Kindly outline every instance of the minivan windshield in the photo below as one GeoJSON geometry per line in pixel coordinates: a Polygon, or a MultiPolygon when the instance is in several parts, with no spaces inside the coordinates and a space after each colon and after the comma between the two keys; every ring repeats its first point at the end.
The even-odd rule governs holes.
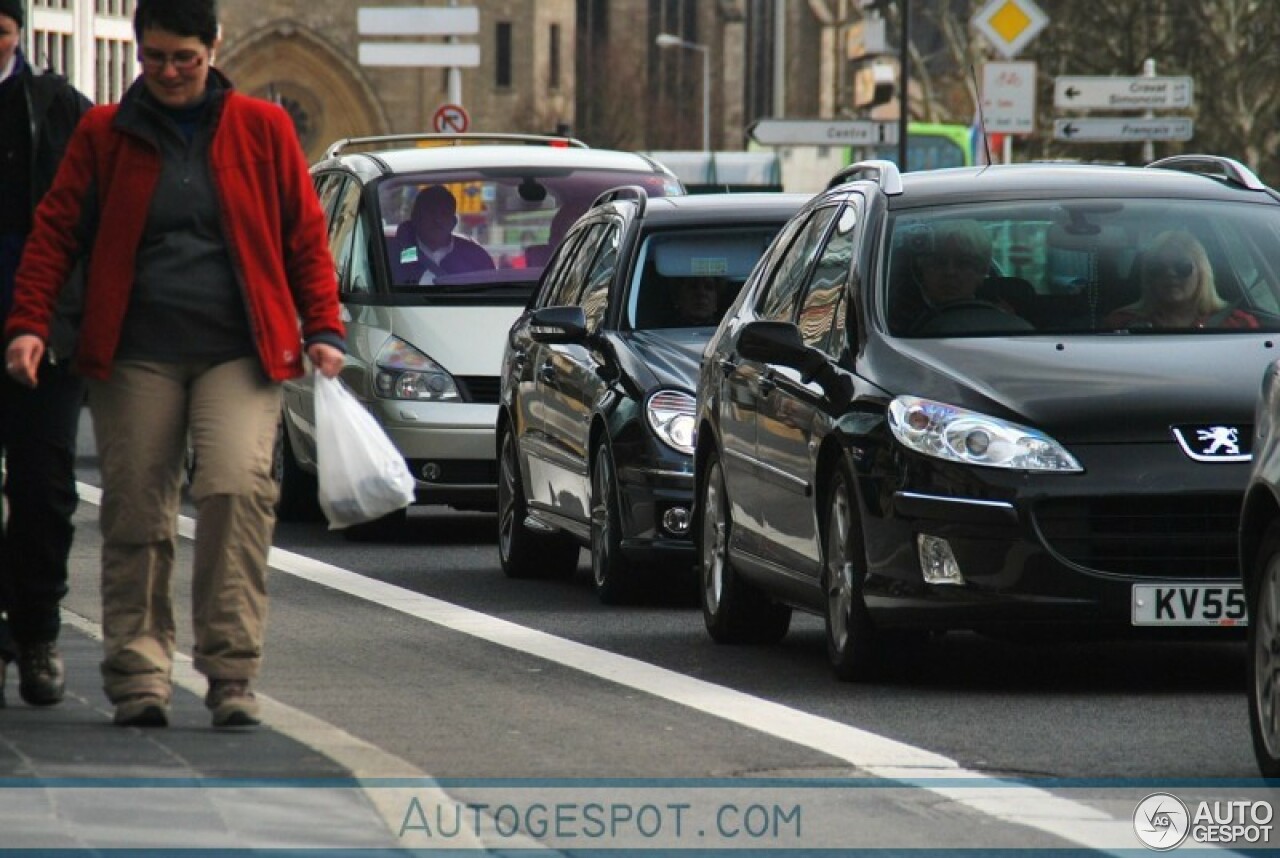
{"type": "Polygon", "coordinates": [[[1100,335],[1204,332],[1222,334],[1280,330],[1280,212],[1273,206],[1199,200],[1107,199],[1005,202],[904,211],[889,218],[889,253],[879,301],[890,334],[908,337],[1021,336],[1043,332],[1100,335]]]}
{"type": "Polygon", "coordinates": [[[553,250],[569,228],[602,192],[623,185],[640,185],[650,197],[682,193],[679,183],[660,173],[605,170],[558,169],[549,174],[510,168],[497,171],[455,171],[447,173],[397,174],[380,182],[377,192],[382,235],[393,287],[403,291],[428,290],[438,287],[483,288],[486,283],[535,285],[553,250]]]}

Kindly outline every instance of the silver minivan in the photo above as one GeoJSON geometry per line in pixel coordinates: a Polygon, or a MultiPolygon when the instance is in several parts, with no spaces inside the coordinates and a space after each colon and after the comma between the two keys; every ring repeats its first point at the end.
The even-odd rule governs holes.
{"type": "MultiPolygon", "coordinates": [[[[501,362],[506,334],[535,289],[550,252],[571,225],[603,191],[622,185],[640,186],[651,196],[682,194],[684,189],[667,167],[636,153],[592,149],[570,138],[527,135],[427,134],[345,139],[334,143],[311,171],[327,219],[329,240],[339,282],[348,349],[342,379],[375,416],[404,456],[417,481],[417,502],[481,510],[495,509],[497,481],[494,438],[501,362]]],[[[286,383],[278,472],[281,488],[278,516],[284,521],[312,519],[317,513],[313,390],[310,375],[286,383]]],[[[404,516],[404,511],[387,519],[348,529],[348,536],[372,538],[390,532],[404,516]]]]}

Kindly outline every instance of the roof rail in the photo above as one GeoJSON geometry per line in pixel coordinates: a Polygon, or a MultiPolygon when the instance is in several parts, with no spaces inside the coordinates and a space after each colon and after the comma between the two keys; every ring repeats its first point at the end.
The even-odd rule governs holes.
{"type": "Polygon", "coordinates": [[[1229,157],[1203,154],[1185,154],[1158,159],[1146,165],[1148,167],[1162,168],[1223,177],[1227,181],[1251,190],[1267,190],[1267,186],[1247,167],[1238,161],[1229,157]]]}
{"type": "Polygon", "coordinates": [[[647,191],[640,185],[624,185],[609,189],[600,194],[591,204],[592,208],[623,199],[635,199],[638,204],[637,216],[643,216],[647,204],[648,196],[647,191]]]}
{"type": "Polygon", "coordinates": [[[829,189],[845,183],[861,179],[873,179],[885,195],[901,195],[903,191],[900,173],[896,164],[892,161],[877,159],[868,159],[851,164],[837,171],[828,183],[827,188],[829,189]]]}
{"type": "Polygon", "coordinates": [[[575,138],[544,135],[505,133],[408,133],[339,139],[329,146],[324,155],[325,159],[336,157],[350,147],[409,142],[433,142],[443,145],[468,145],[482,143],[497,143],[553,146],[579,148],[589,148],[586,143],[575,138]]]}

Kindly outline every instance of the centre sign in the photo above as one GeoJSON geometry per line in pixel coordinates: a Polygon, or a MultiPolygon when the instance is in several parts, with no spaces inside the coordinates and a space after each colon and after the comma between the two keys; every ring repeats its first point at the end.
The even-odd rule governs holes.
{"type": "Polygon", "coordinates": [[[896,145],[899,139],[898,123],[894,122],[881,122],[865,120],[783,119],[764,119],[754,122],[747,131],[752,140],[763,145],[873,146],[878,145],[896,145]]]}

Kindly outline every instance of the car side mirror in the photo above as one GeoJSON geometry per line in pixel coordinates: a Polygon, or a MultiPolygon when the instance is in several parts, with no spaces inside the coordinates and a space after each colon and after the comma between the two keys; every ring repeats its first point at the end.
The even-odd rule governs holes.
{"type": "Polygon", "coordinates": [[[529,322],[530,337],[536,342],[552,344],[563,344],[584,343],[587,338],[587,324],[584,311],[580,306],[554,306],[538,309],[531,315],[529,322]]]}
{"type": "Polygon", "coordinates": [[[813,380],[822,365],[826,364],[826,356],[817,350],[805,345],[796,326],[788,322],[766,321],[749,322],[740,333],[737,346],[739,353],[748,359],[790,367],[800,372],[805,383],[813,380]]]}
{"type": "Polygon", "coordinates": [[[791,323],[761,320],[748,323],[739,334],[737,349],[740,355],[748,359],[785,366],[799,371],[803,383],[817,382],[837,410],[843,409],[853,398],[853,385],[849,378],[834,367],[826,355],[818,349],[804,345],[798,327],[791,323]]]}

